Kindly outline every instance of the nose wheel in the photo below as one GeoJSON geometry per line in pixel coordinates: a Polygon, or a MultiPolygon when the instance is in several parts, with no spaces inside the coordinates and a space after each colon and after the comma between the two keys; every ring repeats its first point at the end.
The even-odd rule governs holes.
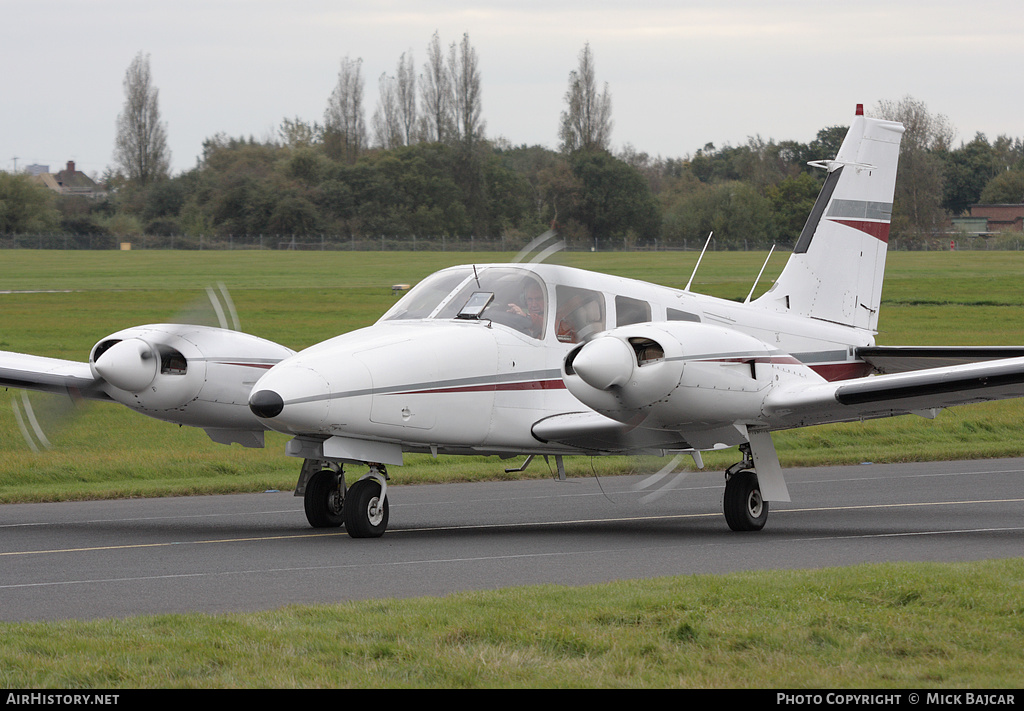
{"type": "Polygon", "coordinates": [[[386,485],[382,479],[371,473],[368,477],[358,481],[351,486],[344,501],[344,517],[346,529],[352,538],[374,538],[382,536],[387,527],[389,518],[389,505],[386,495],[386,485]]]}
{"type": "Polygon", "coordinates": [[[374,538],[382,536],[386,530],[389,519],[389,504],[387,496],[387,472],[383,465],[371,463],[369,473],[347,488],[341,464],[307,459],[304,463],[295,495],[302,495],[307,522],[314,528],[344,527],[352,538],[374,538]]]}
{"type": "Polygon", "coordinates": [[[345,485],[343,473],[339,470],[324,469],[312,475],[306,484],[303,500],[306,517],[310,525],[315,528],[323,528],[340,527],[344,522],[344,502],[346,498],[345,485]]]}

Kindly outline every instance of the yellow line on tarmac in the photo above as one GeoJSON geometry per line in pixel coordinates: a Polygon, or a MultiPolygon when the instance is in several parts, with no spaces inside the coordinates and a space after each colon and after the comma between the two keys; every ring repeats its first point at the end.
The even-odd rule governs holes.
{"type": "Polygon", "coordinates": [[[88,552],[167,547],[173,546],[264,541],[334,536],[343,535],[343,531],[342,532],[320,533],[224,539],[199,540],[195,541],[175,541],[159,543],[146,543],[88,547],[41,550],[18,551],[0,552],[0,556],[36,555],[41,554],[88,552]]]}

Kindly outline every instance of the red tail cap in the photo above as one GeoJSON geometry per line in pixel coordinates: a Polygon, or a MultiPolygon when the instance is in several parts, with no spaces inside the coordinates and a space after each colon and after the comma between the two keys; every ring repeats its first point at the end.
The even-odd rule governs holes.
{"type": "Polygon", "coordinates": [[[856,107],[856,111],[855,115],[859,116],[863,116],[864,114],[863,108],[863,104],[857,104],[856,107]]]}

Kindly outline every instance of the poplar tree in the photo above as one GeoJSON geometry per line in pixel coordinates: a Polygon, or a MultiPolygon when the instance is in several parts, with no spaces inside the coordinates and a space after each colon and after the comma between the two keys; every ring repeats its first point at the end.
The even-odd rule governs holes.
{"type": "Polygon", "coordinates": [[[386,149],[413,144],[418,141],[416,87],[412,55],[403,53],[399,60],[395,77],[383,74],[379,81],[379,96],[378,105],[372,121],[375,138],[378,145],[386,149]]]}
{"type": "Polygon", "coordinates": [[[442,49],[439,33],[435,32],[427,50],[427,60],[423,67],[424,71],[420,78],[421,105],[423,113],[423,139],[429,142],[445,142],[452,131],[452,108],[453,96],[450,75],[446,66],[444,53],[442,49]]]}
{"type": "Polygon", "coordinates": [[[158,91],[151,83],[149,56],[139,52],[128,68],[123,81],[125,100],[123,111],[118,115],[114,158],[117,166],[130,182],[144,185],[168,176],[170,161],[170,153],[167,145],[166,126],[160,120],[158,91]]]}
{"type": "Polygon", "coordinates": [[[330,154],[349,163],[354,163],[366,145],[366,128],[364,114],[363,95],[364,85],[361,73],[362,60],[346,57],[342,60],[336,85],[328,101],[328,107],[325,113],[325,140],[330,154]]]}
{"type": "Polygon", "coordinates": [[[450,82],[453,88],[453,109],[452,114],[455,137],[465,148],[470,149],[484,137],[484,123],[482,119],[482,107],[480,77],[476,50],[471,46],[468,33],[464,35],[458,50],[452,43],[449,54],[449,72],[450,82]]]}
{"type": "Polygon", "coordinates": [[[402,132],[405,145],[411,145],[418,140],[417,132],[418,127],[416,79],[411,49],[409,53],[403,53],[399,59],[396,76],[396,99],[399,124],[402,132]]]}
{"type": "Polygon", "coordinates": [[[611,98],[607,83],[603,86],[603,91],[599,94],[595,76],[593,55],[588,42],[579,54],[579,67],[570,73],[568,89],[565,96],[566,110],[562,113],[559,134],[561,150],[565,153],[572,153],[578,150],[608,150],[612,128],[611,111],[611,98]]]}

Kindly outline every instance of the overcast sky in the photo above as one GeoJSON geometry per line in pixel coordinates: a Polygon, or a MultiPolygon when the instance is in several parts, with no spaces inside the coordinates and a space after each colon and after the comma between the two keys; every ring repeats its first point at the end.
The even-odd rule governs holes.
{"type": "Polygon", "coordinates": [[[823,126],[848,124],[858,102],[870,109],[880,101],[912,96],[949,119],[964,142],[978,133],[1024,137],[1024,13],[1018,0],[859,0],[855,2],[772,0],[496,1],[332,0],[176,0],[162,3],[133,0],[0,0],[3,69],[0,73],[0,170],[40,163],[59,171],[69,159],[86,172],[99,174],[112,163],[116,117],[122,109],[124,72],[138,51],[148,53],[176,173],[195,166],[204,139],[213,135],[271,137],[285,116],[321,122],[343,57],[362,58],[367,124],[377,103],[377,81],[382,73],[393,74],[401,53],[411,51],[419,72],[435,30],[446,47],[467,33],[478,54],[487,136],[557,148],[557,126],[569,75],[585,42],[591,44],[599,82],[607,82],[613,101],[613,149],[629,145],[653,155],[683,158],[708,143],[742,145],[750,137],[809,142],[823,126]]]}

